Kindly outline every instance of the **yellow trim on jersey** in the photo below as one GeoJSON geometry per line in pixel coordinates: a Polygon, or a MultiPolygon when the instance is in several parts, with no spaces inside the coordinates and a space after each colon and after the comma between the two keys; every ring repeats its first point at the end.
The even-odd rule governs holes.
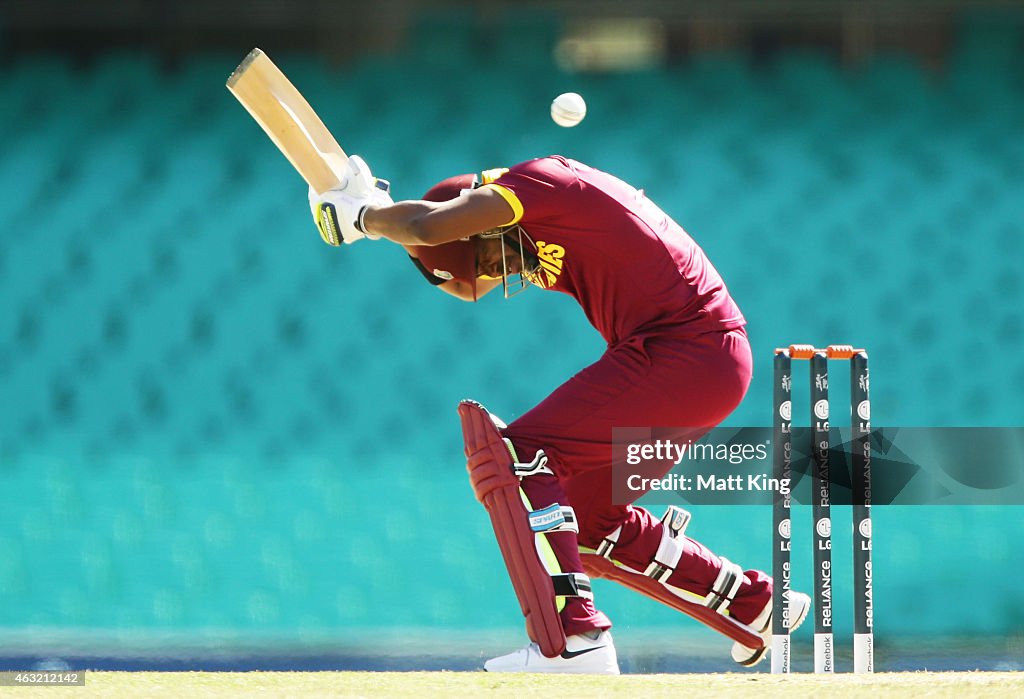
{"type": "Polygon", "coordinates": [[[516,223],[522,218],[524,211],[523,205],[512,191],[502,185],[495,183],[489,183],[482,186],[492,189],[501,195],[513,210],[513,218],[505,224],[501,224],[501,227],[512,225],[516,223]]]}
{"type": "Polygon", "coordinates": [[[490,184],[508,172],[508,168],[494,168],[486,170],[481,173],[481,184],[483,185],[490,184]]]}

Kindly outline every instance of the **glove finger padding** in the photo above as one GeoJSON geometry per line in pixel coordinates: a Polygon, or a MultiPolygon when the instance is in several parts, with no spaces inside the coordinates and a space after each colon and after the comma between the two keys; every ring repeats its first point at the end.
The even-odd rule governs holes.
{"type": "Polygon", "coordinates": [[[342,242],[349,243],[355,242],[353,238],[346,238],[341,233],[341,227],[338,220],[336,207],[331,202],[321,202],[318,207],[315,217],[316,224],[321,237],[325,243],[334,246],[339,246],[342,242]]]}
{"type": "Polygon", "coordinates": [[[312,215],[321,238],[328,245],[337,246],[343,243],[350,244],[366,236],[357,228],[356,219],[364,203],[347,196],[339,190],[331,190],[319,195],[311,186],[308,195],[312,215]]]}

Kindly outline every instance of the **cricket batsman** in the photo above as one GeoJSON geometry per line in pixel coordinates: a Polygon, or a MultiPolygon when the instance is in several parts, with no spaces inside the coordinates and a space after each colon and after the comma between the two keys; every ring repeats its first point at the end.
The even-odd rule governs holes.
{"type": "MultiPolygon", "coordinates": [[[[351,157],[344,187],[319,195],[310,189],[310,206],[322,238],[331,245],[383,238],[404,246],[427,282],[458,298],[472,302],[500,286],[507,298],[529,286],[572,295],[608,346],[601,358],[569,379],[535,407],[508,425],[471,400],[459,405],[471,484],[488,512],[532,641],[523,649],[486,661],[487,672],[619,673],[609,618],[596,607],[589,578],[598,574],[683,611],[695,606],[711,621],[727,616],[764,641],[756,647],[734,642],[731,657],[742,666],[754,665],[764,657],[770,640],[772,579],[762,571],[745,569],[685,535],[689,514],[672,505],[662,518],[612,497],[612,428],[626,426],[686,426],[694,439],[716,426],[739,405],[751,381],[752,361],[743,316],[715,268],[690,236],[639,190],[607,173],[562,156],[538,158],[504,169],[447,178],[430,189],[421,200],[392,203],[385,181],[375,179],[359,156],[351,157]]],[[[790,630],[795,629],[807,614],[811,599],[795,591],[790,597],[790,630]]],[[[673,462],[665,461],[653,478],[667,474],[673,462]]]]}

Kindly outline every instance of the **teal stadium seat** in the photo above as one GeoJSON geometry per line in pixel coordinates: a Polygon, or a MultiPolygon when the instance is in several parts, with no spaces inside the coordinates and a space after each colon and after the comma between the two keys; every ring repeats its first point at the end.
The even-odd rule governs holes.
{"type": "Polygon", "coordinates": [[[412,21],[407,40],[409,58],[415,61],[415,65],[420,72],[437,73],[437,77],[444,79],[443,71],[452,70],[463,73],[467,67],[480,59],[480,51],[485,47],[479,46],[474,29],[477,21],[473,11],[468,8],[453,7],[443,11],[425,13],[412,21]]]}

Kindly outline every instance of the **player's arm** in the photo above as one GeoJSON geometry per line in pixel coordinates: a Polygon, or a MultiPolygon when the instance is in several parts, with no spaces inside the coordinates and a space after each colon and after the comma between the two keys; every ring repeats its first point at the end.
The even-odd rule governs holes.
{"type": "MultiPolygon", "coordinates": [[[[451,295],[462,300],[471,302],[475,300],[472,287],[465,282],[456,279],[444,280],[435,276],[420,263],[416,253],[416,249],[407,245],[404,248],[413,262],[430,284],[451,295]]],[[[502,283],[500,279],[478,278],[476,282],[477,291],[475,299],[478,299],[502,283]]]]}
{"type": "Polygon", "coordinates": [[[377,235],[403,245],[424,245],[431,246],[443,244],[510,224],[516,219],[516,213],[512,206],[498,190],[489,186],[465,192],[460,196],[445,202],[413,201],[402,201],[389,206],[369,206],[363,213],[361,223],[368,234],[377,235]]]}

